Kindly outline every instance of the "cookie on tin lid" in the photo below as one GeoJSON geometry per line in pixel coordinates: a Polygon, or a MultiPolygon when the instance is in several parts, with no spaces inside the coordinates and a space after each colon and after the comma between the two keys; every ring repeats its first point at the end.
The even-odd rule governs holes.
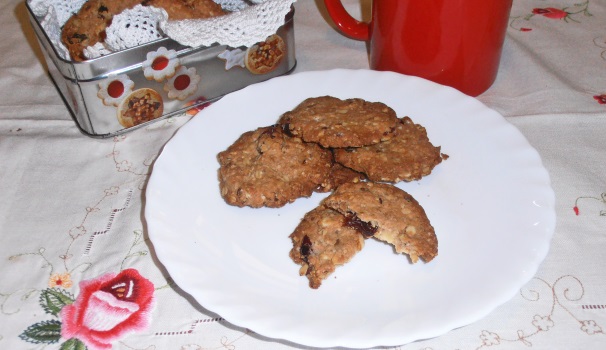
{"type": "Polygon", "coordinates": [[[344,100],[331,96],[307,98],[292,110],[285,113],[279,118],[279,123],[288,128],[292,134],[300,137],[307,142],[314,142],[326,147],[360,147],[378,143],[391,138],[398,123],[398,119],[394,110],[382,102],[371,102],[358,98],[353,98],[344,100]]]}
{"type": "Polygon", "coordinates": [[[264,207],[278,208],[294,201],[298,198],[310,196],[319,185],[326,181],[332,167],[333,159],[331,152],[313,143],[307,143],[296,137],[292,137],[284,131],[280,125],[273,125],[246,132],[239,137],[235,142],[217,156],[220,166],[218,173],[221,195],[228,204],[241,207],[247,206],[255,208],[264,207]]]}
{"type": "Polygon", "coordinates": [[[438,255],[438,242],[434,229],[423,208],[410,194],[391,184],[367,182],[359,182],[357,183],[347,183],[340,186],[329,196],[323,200],[322,205],[335,210],[347,217],[347,225],[356,228],[366,236],[378,239],[394,246],[396,252],[407,254],[412,262],[416,263],[419,258],[428,263],[438,255]]]}

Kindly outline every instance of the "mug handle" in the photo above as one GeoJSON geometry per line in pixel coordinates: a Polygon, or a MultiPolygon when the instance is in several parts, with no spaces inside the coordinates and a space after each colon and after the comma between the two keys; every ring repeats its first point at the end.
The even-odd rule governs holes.
{"type": "Polygon", "coordinates": [[[353,39],[366,41],[370,39],[369,30],[369,24],[365,22],[359,21],[352,17],[347,11],[340,0],[323,0],[329,15],[336,25],[338,30],[343,34],[353,39]]]}

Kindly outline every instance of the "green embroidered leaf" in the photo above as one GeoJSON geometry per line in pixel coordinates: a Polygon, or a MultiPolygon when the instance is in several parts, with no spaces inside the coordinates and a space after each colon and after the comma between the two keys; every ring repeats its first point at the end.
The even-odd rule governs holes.
{"type": "Polygon", "coordinates": [[[22,333],[19,336],[21,339],[34,344],[45,343],[49,344],[58,342],[61,337],[61,322],[57,320],[52,320],[48,321],[43,321],[35,324],[29,327],[22,333]]]}
{"type": "Polygon", "coordinates": [[[48,288],[48,289],[42,291],[40,297],[40,303],[45,312],[52,315],[57,316],[63,307],[73,303],[74,299],[72,295],[65,291],[60,289],[52,289],[48,288]]]}
{"type": "Polygon", "coordinates": [[[87,350],[87,347],[83,342],[76,338],[71,338],[65,342],[61,345],[60,350],[87,350]]]}

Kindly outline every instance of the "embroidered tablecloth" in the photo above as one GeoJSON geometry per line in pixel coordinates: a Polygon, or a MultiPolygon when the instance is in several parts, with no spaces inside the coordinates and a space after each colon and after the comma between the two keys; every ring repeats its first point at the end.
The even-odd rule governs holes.
{"type": "MultiPolygon", "coordinates": [[[[307,347],[267,338],[227,322],[204,308],[179,288],[162,267],[147,236],[143,213],[145,185],[160,149],[192,116],[180,115],[113,138],[96,140],[79,132],[46,71],[46,65],[21,0],[8,0],[0,4],[0,22],[3,28],[0,43],[0,217],[0,349],[164,349],[187,350],[210,349],[303,349],[307,347]],[[111,293],[129,293],[129,305],[111,303],[101,292],[125,282],[111,293]]],[[[606,147],[606,2],[599,0],[516,0],[512,10],[499,74],[494,86],[477,98],[513,123],[538,151],[550,176],[556,196],[557,225],[549,253],[534,278],[512,299],[481,320],[438,337],[395,347],[401,349],[605,349],[606,345],[606,147]]],[[[344,38],[331,27],[320,1],[300,0],[295,5],[297,72],[338,68],[368,68],[365,43],[344,38]]],[[[368,19],[369,1],[344,0],[352,15],[368,19]]]]}

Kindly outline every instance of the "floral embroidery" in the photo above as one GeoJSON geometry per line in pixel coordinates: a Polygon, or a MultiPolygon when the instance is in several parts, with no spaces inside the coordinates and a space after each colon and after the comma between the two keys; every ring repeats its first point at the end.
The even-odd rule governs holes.
{"type": "MultiPolygon", "coordinates": [[[[573,209],[574,213],[578,216],[579,216],[581,212],[579,207],[581,201],[588,201],[586,200],[600,202],[606,205],[606,192],[605,192],[600,195],[600,197],[586,196],[578,197],[575,201],[575,203],[573,209]]],[[[606,216],[606,210],[600,210],[599,213],[600,216],[606,216]]]]}
{"type": "Polygon", "coordinates": [[[532,18],[536,16],[541,16],[549,19],[560,20],[567,22],[571,21],[579,23],[580,21],[574,18],[581,14],[587,17],[593,16],[589,10],[589,0],[586,1],[574,4],[573,8],[569,7],[557,8],[553,7],[535,8],[528,14],[524,16],[512,16],[509,25],[511,28],[522,32],[529,32],[534,30],[528,26],[520,25],[519,20],[525,20],[521,23],[529,23],[532,18]]]}
{"type": "Polygon", "coordinates": [[[118,274],[108,273],[93,279],[80,282],[80,293],[76,299],[68,292],[59,288],[50,288],[42,291],[40,298],[40,304],[47,314],[62,318],[39,322],[29,327],[21,334],[20,338],[28,342],[38,344],[42,343],[50,344],[59,342],[62,338],[67,340],[62,344],[61,349],[77,349],[104,350],[112,348],[112,342],[132,332],[145,330],[150,323],[151,311],[154,305],[154,286],[150,281],[142,277],[136,269],[127,269],[118,274]]]}
{"type": "Polygon", "coordinates": [[[567,22],[571,20],[575,22],[580,22],[574,19],[573,16],[581,13],[586,16],[592,16],[588,9],[589,4],[589,0],[581,3],[574,4],[578,11],[569,11],[569,7],[565,7],[561,9],[549,7],[547,8],[537,8],[533,9],[532,14],[535,15],[540,15],[552,19],[562,19],[567,22]]]}
{"type": "Polygon", "coordinates": [[[547,331],[552,327],[554,326],[554,322],[552,320],[550,316],[545,316],[535,315],[533,319],[532,324],[540,331],[547,331]]]}
{"type": "Polygon", "coordinates": [[[110,188],[106,189],[105,189],[104,193],[105,191],[106,196],[114,195],[119,193],[119,187],[117,186],[111,186],[110,188]]]}
{"type": "Polygon", "coordinates": [[[564,314],[570,316],[574,321],[578,322],[580,330],[588,335],[603,334],[603,328],[594,320],[583,320],[578,318],[566,304],[566,301],[578,302],[584,296],[585,290],[581,281],[575,277],[570,275],[566,275],[559,278],[551,284],[540,278],[534,278],[532,282],[538,282],[529,285],[520,291],[523,298],[532,302],[536,302],[546,298],[548,308],[545,314],[535,314],[531,322],[534,329],[528,332],[519,329],[514,336],[508,337],[486,330],[483,330],[480,335],[482,343],[477,349],[496,346],[518,342],[530,347],[534,346],[530,339],[542,332],[546,332],[555,327],[554,316],[558,307],[564,311],[564,314]]]}
{"type": "Polygon", "coordinates": [[[482,344],[485,346],[499,345],[500,344],[499,335],[495,333],[484,330],[485,331],[482,331],[480,335],[480,339],[482,340],[482,344]]]}
{"type": "Polygon", "coordinates": [[[585,332],[590,335],[591,335],[604,332],[602,330],[602,329],[595,321],[591,320],[586,320],[581,322],[581,330],[585,332]]]}
{"type": "MultiPolygon", "coordinates": [[[[69,235],[74,239],[75,239],[87,233],[87,231],[85,227],[80,225],[80,226],[73,227],[73,228],[69,230],[69,235]]],[[[92,210],[86,210],[89,212],[94,211],[92,210]]]]}
{"type": "Polygon", "coordinates": [[[536,8],[531,12],[534,14],[542,15],[542,16],[553,19],[565,19],[569,14],[568,12],[555,8],[536,8]]]}
{"type": "Polygon", "coordinates": [[[594,95],[593,98],[600,104],[606,104],[606,94],[603,94],[599,95],[594,95]]]}
{"type": "MultiPolygon", "coordinates": [[[[121,146],[132,140],[125,135],[117,135],[109,145],[113,146],[106,156],[110,165],[116,165],[116,172],[126,176],[121,183],[99,188],[100,196],[89,203],[82,205],[82,216],[73,220],[69,219],[64,232],[68,245],[51,250],[41,247],[9,256],[8,263],[23,263],[23,259],[32,257],[41,260],[34,265],[48,271],[42,282],[43,290],[38,287],[25,287],[9,291],[0,290],[0,314],[11,315],[25,312],[20,305],[27,303],[27,313],[32,305],[38,303],[45,313],[38,312],[38,320],[28,327],[24,327],[18,337],[35,349],[49,348],[65,350],[106,349],[128,341],[127,333],[140,331],[149,324],[156,294],[150,281],[140,276],[136,270],[131,270],[134,289],[140,291],[136,301],[120,300],[111,293],[101,293],[94,290],[85,297],[83,281],[80,285],[80,292],[74,295],[71,289],[83,278],[78,278],[93,265],[88,256],[94,254],[106,254],[102,251],[93,249],[95,237],[113,232],[112,239],[124,239],[124,231],[112,230],[120,212],[129,209],[131,201],[137,200],[136,190],[143,190],[151,165],[157,154],[155,148],[147,146],[148,158],[130,162],[131,146],[121,146]],[[82,320],[74,316],[89,314],[100,309],[106,315],[101,326],[88,319],[82,320]],[[122,322],[112,307],[125,303],[133,314],[122,322]],[[61,267],[55,266],[57,258],[61,267]],[[144,295],[152,296],[145,300],[144,295]],[[122,168],[125,163],[128,169],[122,168]],[[113,325],[111,329],[103,330],[113,325]],[[107,305],[101,303],[109,301],[107,305]]],[[[135,230],[131,245],[124,247],[125,256],[109,263],[120,272],[107,282],[107,274],[85,282],[100,284],[99,280],[106,281],[104,287],[115,285],[119,279],[128,279],[129,270],[122,271],[126,266],[137,263],[141,256],[150,256],[142,230],[135,230]]],[[[174,117],[147,127],[136,132],[151,131],[155,138],[155,130],[182,125],[186,118],[174,117]]],[[[250,332],[246,332],[221,348],[226,348],[250,332]]],[[[4,335],[0,333],[0,340],[5,340],[4,335]]],[[[135,143],[141,139],[134,138],[135,143]]],[[[170,288],[166,286],[155,289],[170,288]]]]}
{"type": "Polygon", "coordinates": [[[595,37],[593,41],[594,45],[602,50],[600,54],[601,58],[605,60],[606,60],[606,37],[595,37]]]}
{"type": "Polygon", "coordinates": [[[52,275],[51,276],[49,280],[49,288],[53,288],[58,287],[67,289],[72,287],[73,283],[72,283],[70,274],[66,272],[67,273],[56,273],[52,275]]]}

